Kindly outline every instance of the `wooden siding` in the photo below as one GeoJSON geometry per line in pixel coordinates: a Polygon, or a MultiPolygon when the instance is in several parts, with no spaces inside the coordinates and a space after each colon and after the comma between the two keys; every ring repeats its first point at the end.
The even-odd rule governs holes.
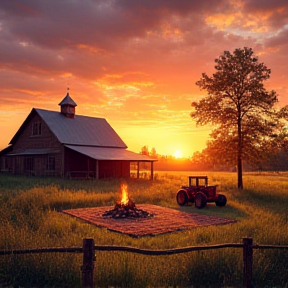
{"type": "Polygon", "coordinates": [[[12,172],[13,162],[11,158],[12,157],[8,157],[4,155],[5,156],[0,157],[0,172],[12,172]]]}
{"type": "Polygon", "coordinates": [[[35,113],[34,117],[32,117],[31,121],[27,124],[23,131],[19,136],[19,137],[13,147],[13,152],[15,153],[23,151],[27,149],[56,148],[60,148],[61,144],[48,127],[45,122],[44,123],[37,113],[36,115],[35,113]],[[41,135],[32,135],[33,123],[41,123],[41,135]]]}
{"type": "Polygon", "coordinates": [[[65,164],[64,169],[64,174],[66,177],[75,178],[95,178],[96,176],[95,171],[96,173],[96,160],[67,148],[66,148],[64,154],[65,152],[64,160],[65,164]]]}
{"type": "Polygon", "coordinates": [[[50,176],[62,176],[63,172],[62,155],[63,148],[61,144],[58,140],[50,130],[44,121],[36,113],[27,124],[24,128],[17,141],[13,146],[13,153],[15,154],[20,153],[28,149],[54,149],[59,152],[42,155],[24,155],[8,156],[5,158],[12,158],[11,162],[11,170],[13,174],[20,175],[50,176]],[[41,133],[37,135],[33,135],[33,124],[41,122],[41,133]],[[49,158],[55,158],[55,164],[54,169],[49,169],[49,158]],[[30,161],[34,165],[29,168],[26,164],[30,161]]]}
{"type": "Polygon", "coordinates": [[[61,169],[62,164],[61,162],[62,158],[60,153],[56,154],[36,155],[29,155],[13,156],[12,165],[12,173],[16,175],[37,176],[62,176],[61,169]],[[55,162],[54,168],[49,167],[49,159],[53,158],[55,162]]]}
{"type": "Polygon", "coordinates": [[[99,161],[99,178],[113,178],[126,177],[130,177],[130,161],[118,161],[102,160],[104,161],[99,161]]]}

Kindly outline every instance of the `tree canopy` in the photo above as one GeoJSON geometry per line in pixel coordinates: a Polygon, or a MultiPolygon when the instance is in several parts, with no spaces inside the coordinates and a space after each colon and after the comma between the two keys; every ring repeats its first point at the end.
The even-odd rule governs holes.
{"type": "Polygon", "coordinates": [[[263,149],[267,148],[272,143],[271,140],[274,136],[275,127],[277,126],[278,116],[274,109],[274,105],[277,101],[277,95],[275,91],[267,91],[264,86],[264,82],[270,78],[271,70],[267,68],[264,64],[259,62],[252,49],[246,47],[242,49],[237,49],[232,53],[225,51],[219,58],[215,60],[215,66],[216,72],[211,76],[203,73],[201,79],[195,83],[202,89],[207,91],[207,96],[197,102],[192,103],[193,110],[190,117],[195,120],[198,125],[213,125],[213,129],[210,135],[211,139],[208,144],[208,147],[214,156],[223,161],[228,161],[237,165],[238,179],[238,188],[243,189],[242,170],[242,162],[244,159],[248,161],[255,161],[261,157],[263,149]]]}

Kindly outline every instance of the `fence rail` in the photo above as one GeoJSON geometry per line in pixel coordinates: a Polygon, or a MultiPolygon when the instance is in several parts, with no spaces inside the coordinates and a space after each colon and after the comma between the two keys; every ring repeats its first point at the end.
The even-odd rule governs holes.
{"type": "Polygon", "coordinates": [[[178,254],[196,251],[205,250],[229,248],[243,248],[243,268],[244,288],[252,288],[252,277],[253,255],[253,249],[279,249],[288,250],[288,246],[284,245],[253,245],[253,238],[243,238],[242,244],[238,243],[229,243],[201,246],[192,246],[188,247],[164,250],[152,250],[123,246],[95,245],[93,238],[87,238],[83,240],[83,247],[61,248],[47,248],[35,249],[13,250],[4,250],[0,251],[0,256],[7,255],[27,254],[44,253],[83,253],[83,263],[81,267],[82,275],[82,287],[94,287],[94,281],[93,277],[94,263],[96,260],[95,251],[121,251],[135,253],[145,255],[167,255],[178,254]]]}

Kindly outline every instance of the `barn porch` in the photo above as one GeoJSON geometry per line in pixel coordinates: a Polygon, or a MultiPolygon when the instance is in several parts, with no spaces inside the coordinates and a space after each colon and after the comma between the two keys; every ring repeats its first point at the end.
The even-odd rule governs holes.
{"type": "Polygon", "coordinates": [[[64,145],[65,150],[64,157],[64,175],[70,178],[79,178],[96,179],[111,178],[130,177],[131,162],[135,168],[136,166],[136,178],[140,178],[141,172],[141,163],[145,163],[145,170],[147,169],[146,165],[150,166],[150,178],[152,181],[154,172],[153,167],[153,163],[158,159],[152,159],[148,156],[135,153],[122,148],[108,148],[88,146],[64,145]]]}

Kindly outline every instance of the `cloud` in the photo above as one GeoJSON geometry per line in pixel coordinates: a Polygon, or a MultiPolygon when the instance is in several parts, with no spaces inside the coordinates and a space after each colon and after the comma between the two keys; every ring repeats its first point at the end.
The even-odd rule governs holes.
{"type": "Polygon", "coordinates": [[[159,33],[163,27],[164,23],[171,20],[173,17],[179,21],[181,17],[193,17],[195,21],[201,14],[205,13],[205,9],[211,10],[222,6],[221,1],[213,2],[212,7],[208,1],[198,1],[190,0],[176,1],[172,0],[160,1],[110,1],[104,0],[92,1],[88,0],[78,1],[63,0],[59,1],[54,0],[48,1],[24,1],[5,1],[1,7],[2,26],[19,39],[23,41],[44,47],[54,49],[77,49],[78,45],[84,45],[109,51],[113,51],[126,40],[134,37],[146,38],[149,33],[159,33]],[[118,42],[118,46],[114,44],[118,42]]]}
{"type": "Polygon", "coordinates": [[[264,27],[269,30],[270,29],[278,29],[282,27],[287,24],[288,18],[288,8],[287,1],[283,0],[273,0],[275,1],[267,0],[249,0],[243,2],[244,6],[243,10],[244,14],[253,15],[258,18],[257,25],[260,27],[264,27]]]}

